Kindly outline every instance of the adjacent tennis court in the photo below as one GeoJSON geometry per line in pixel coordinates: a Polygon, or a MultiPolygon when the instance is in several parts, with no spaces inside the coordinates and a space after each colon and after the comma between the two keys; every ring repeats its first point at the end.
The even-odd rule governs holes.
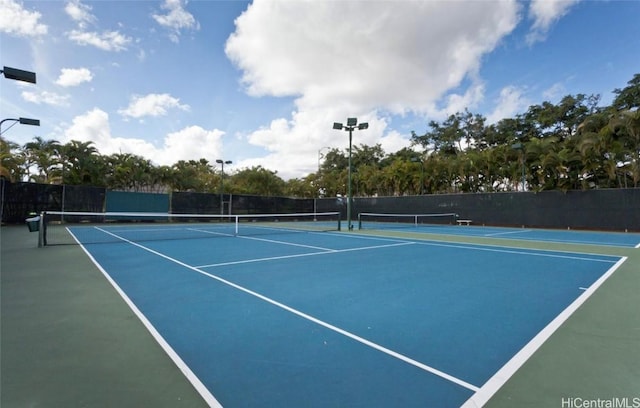
{"type": "MultiPolygon", "coordinates": [[[[627,258],[586,250],[574,252],[509,247],[450,242],[386,236],[382,230],[372,234],[339,231],[333,220],[304,219],[298,215],[293,223],[282,219],[224,223],[214,220],[181,219],[177,224],[117,222],[71,226],[70,232],[211,406],[434,406],[441,407],[476,406],[483,405],[538,348],[627,258]],[[244,235],[237,228],[250,227],[244,235]]],[[[583,242],[571,232],[558,231],[548,241],[583,242]]],[[[477,227],[437,226],[461,232],[496,231],[477,227]]],[[[619,246],[631,246],[640,241],[638,234],[619,234],[625,237],[619,246]]],[[[604,234],[600,245],[615,245],[617,234],[604,234]]]]}
{"type": "MultiPolygon", "coordinates": [[[[453,213],[441,214],[386,214],[364,213],[359,216],[359,230],[390,231],[411,231],[415,233],[467,236],[493,238],[502,238],[510,240],[523,240],[553,243],[570,243],[586,245],[600,245],[620,247],[640,248],[640,234],[635,233],[574,230],[558,230],[535,228],[516,228],[469,225],[456,225],[459,216],[453,213]]],[[[468,220],[469,224],[473,222],[468,220]]]]}

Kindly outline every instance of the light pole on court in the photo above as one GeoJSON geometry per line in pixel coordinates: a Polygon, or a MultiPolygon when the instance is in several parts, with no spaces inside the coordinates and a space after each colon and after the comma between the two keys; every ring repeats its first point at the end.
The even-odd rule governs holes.
{"type": "Polygon", "coordinates": [[[341,123],[334,122],[333,129],[338,130],[344,130],[349,132],[348,169],[348,182],[347,205],[347,222],[348,230],[352,230],[353,228],[351,221],[352,193],[352,133],[354,129],[363,130],[368,129],[368,122],[357,124],[357,118],[348,118],[346,126],[341,123]]]}
{"type": "Polygon", "coordinates": [[[220,193],[220,214],[224,216],[224,165],[227,164],[232,164],[232,161],[230,160],[225,161],[221,159],[217,159],[216,162],[217,163],[221,165],[221,172],[220,193]]]}

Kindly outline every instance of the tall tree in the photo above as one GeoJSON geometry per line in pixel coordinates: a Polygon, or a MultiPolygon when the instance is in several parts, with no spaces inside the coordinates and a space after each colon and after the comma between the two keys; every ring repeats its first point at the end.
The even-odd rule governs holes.
{"type": "Polygon", "coordinates": [[[621,89],[617,88],[613,92],[616,96],[612,104],[612,108],[616,110],[637,110],[640,106],[640,73],[636,73],[631,80],[627,82],[627,87],[621,89]]]}
{"type": "Polygon", "coordinates": [[[18,144],[8,141],[1,137],[0,138],[0,176],[12,182],[21,181],[24,174],[24,156],[21,155],[19,151],[20,147],[18,144]]]}
{"type": "Polygon", "coordinates": [[[83,142],[72,140],[61,147],[61,160],[59,168],[61,182],[65,184],[76,185],[90,185],[102,187],[106,186],[107,167],[105,157],[100,155],[97,149],[91,141],[83,142]]]}
{"type": "Polygon", "coordinates": [[[33,141],[25,144],[23,150],[26,158],[25,162],[28,166],[28,176],[31,182],[46,183],[52,182],[52,173],[55,173],[55,169],[59,167],[60,161],[60,143],[55,140],[45,140],[38,136],[33,141]],[[34,166],[36,170],[36,174],[31,174],[30,170],[34,166]]]}
{"type": "Polygon", "coordinates": [[[620,140],[625,149],[624,166],[627,168],[634,187],[638,187],[640,180],[640,108],[633,110],[624,110],[616,112],[611,116],[609,123],[609,127],[614,134],[615,139],[620,140]]]}
{"type": "Polygon", "coordinates": [[[251,168],[241,170],[234,174],[231,182],[232,186],[231,188],[233,192],[241,194],[251,194],[269,196],[283,196],[285,191],[285,182],[278,176],[276,172],[268,170],[259,165],[251,168]]]}

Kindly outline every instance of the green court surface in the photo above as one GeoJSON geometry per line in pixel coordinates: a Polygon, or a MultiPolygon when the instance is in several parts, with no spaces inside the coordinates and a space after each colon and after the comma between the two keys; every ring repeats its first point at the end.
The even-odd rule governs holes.
{"type": "MultiPolygon", "coordinates": [[[[77,245],[37,248],[35,234],[28,232],[25,226],[2,227],[0,232],[1,254],[1,393],[0,406],[5,407],[179,407],[197,407],[207,405],[187,377],[169,357],[105,277],[77,245]]],[[[631,404],[640,394],[640,317],[637,311],[640,304],[640,249],[603,245],[587,245],[529,240],[510,240],[475,236],[423,234],[394,231],[365,231],[362,235],[392,237],[466,244],[476,244],[627,257],[626,261],[593,294],[506,382],[488,401],[486,407],[563,407],[576,400],[628,399],[631,404]]]]}

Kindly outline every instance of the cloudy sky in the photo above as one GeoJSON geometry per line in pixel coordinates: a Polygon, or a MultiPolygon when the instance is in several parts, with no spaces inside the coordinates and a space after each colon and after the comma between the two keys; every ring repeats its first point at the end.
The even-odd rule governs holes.
{"type": "Polygon", "coordinates": [[[602,95],[602,104],[611,103],[614,88],[623,88],[640,68],[640,1],[536,0],[532,1],[462,0],[290,0],[220,1],[216,0],[110,1],[40,1],[0,0],[0,64],[37,73],[37,85],[0,78],[0,117],[41,119],[41,127],[3,125],[3,137],[21,145],[39,137],[64,143],[71,140],[92,141],[101,154],[132,153],[148,158],[158,165],[170,165],[181,159],[233,160],[225,171],[261,165],[287,180],[316,171],[319,157],[328,148],[348,148],[348,133],[331,129],[333,122],[345,122],[349,116],[369,123],[369,130],[354,132],[353,144],[381,144],[387,154],[409,145],[410,132],[425,133],[428,122],[465,109],[486,116],[491,123],[527,110],[528,106],[580,93],[602,95]]]}

